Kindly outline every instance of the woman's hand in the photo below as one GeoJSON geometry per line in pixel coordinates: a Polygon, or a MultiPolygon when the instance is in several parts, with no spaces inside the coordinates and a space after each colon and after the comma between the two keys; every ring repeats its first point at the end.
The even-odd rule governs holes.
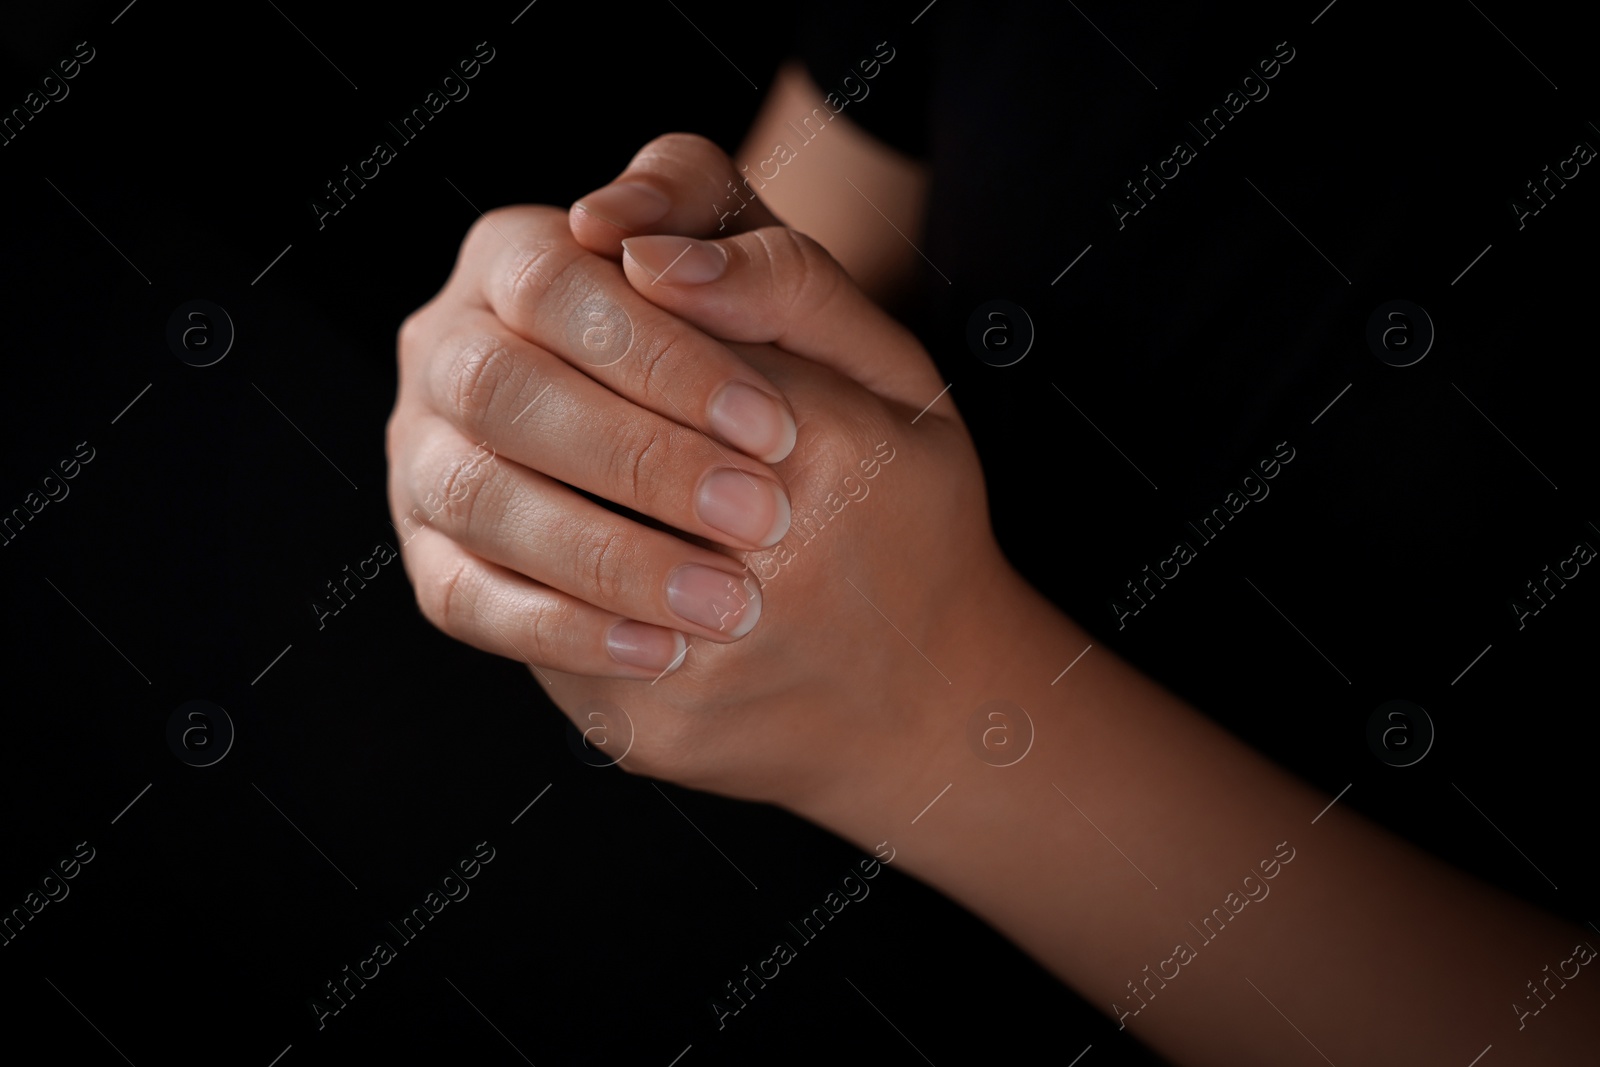
{"type": "Polygon", "coordinates": [[[746,232],[710,244],[648,231],[671,227],[711,235],[722,221],[709,206],[736,171],[708,141],[677,135],[647,145],[618,182],[580,201],[566,218],[544,208],[502,209],[473,228],[449,284],[401,330],[401,396],[390,425],[391,501],[406,538],[405,560],[425,616],[461,640],[530,663],[569,717],[587,730],[596,700],[625,709],[633,731],[624,768],[709,790],[797,807],[844,779],[862,780],[888,752],[900,763],[932,736],[925,725],[957,692],[935,663],[954,661],[978,606],[997,612],[1016,584],[990,533],[978,459],[939,377],[917,339],[876,306],[816,242],[778,226],[758,203],[740,214],[746,232]],[[785,401],[766,422],[718,420],[717,398],[730,382],[785,401]],[[683,533],[683,537],[625,518],[567,489],[571,484],[683,533]]]}
{"type": "Polygon", "coordinates": [[[444,631],[483,649],[586,675],[653,679],[681,655],[686,636],[713,642],[736,640],[756,625],[759,599],[735,613],[710,610],[711,598],[743,569],[711,544],[751,550],[776,543],[789,528],[789,498],[769,463],[787,456],[794,442],[794,418],[775,387],[727,348],[651,304],[630,288],[618,266],[576,244],[564,210],[520,206],[490,213],[467,234],[455,271],[439,295],[407,319],[399,334],[400,390],[387,434],[390,500],[406,563],[424,613],[444,631]],[[586,492],[637,514],[629,518],[585,498],[586,492]],[[649,519],[692,535],[693,543],[647,524],[649,519]]]}

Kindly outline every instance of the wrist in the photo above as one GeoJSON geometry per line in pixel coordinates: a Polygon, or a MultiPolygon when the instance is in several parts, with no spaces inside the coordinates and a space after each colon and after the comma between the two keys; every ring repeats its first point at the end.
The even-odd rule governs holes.
{"type": "Polygon", "coordinates": [[[859,709],[864,723],[871,723],[812,788],[782,804],[785,808],[871,850],[878,842],[911,833],[961,779],[1016,761],[1027,751],[1048,709],[1052,680],[1089,643],[1084,631],[1029,586],[996,550],[991,566],[971,568],[964,591],[951,590],[939,622],[925,629],[914,651],[902,635],[888,634],[906,654],[879,657],[881,684],[871,686],[872,702],[859,709]]]}

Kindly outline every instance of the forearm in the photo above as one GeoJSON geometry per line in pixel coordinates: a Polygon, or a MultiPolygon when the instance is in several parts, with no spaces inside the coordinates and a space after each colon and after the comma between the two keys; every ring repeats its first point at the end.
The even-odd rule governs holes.
{"type": "MultiPolygon", "coordinates": [[[[886,753],[853,786],[807,802],[803,814],[870,849],[886,839],[896,849],[894,862],[986,919],[1075,989],[1176,1062],[1191,1064],[1299,1063],[1466,1064],[1491,1043],[1513,1049],[1518,1063],[1573,1063],[1592,1045],[1599,978],[1550,981],[1549,1010],[1520,1022],[1510,1004],[1539,1008],[1523,984],[1555,974],[1585,934],[1466,878],[1338,805],[1313,820],[1330,799],[1299,783],[1099,646],[1060,674],[1091,641],[1085,633],[1007,571],[989,605],[974,605],[970,616],[990,623],[923,650],[951,684],[934,676],[903,697],[938,709],[910,760],[886,753]],[[996,697],[1026,708],[1035,733],[1031,751],[1010,767],[980,760],[968,740],[968,718],[996,697]]],[[[1014,721],[1012,760],[1021,750],[1025,727],[1014,721]]]]}
{"type": "Polygon", "coordinates": [[[824,107],[824,94],[798,61],[783,65],[738,157],[752,190],[788,225],[817,239],[846,269],[859,285],[879,303],[892,308],[904,295],[921,261],[910,243],[919,241],[929,181],[925,167],[889,148],[857,125],[846,113],[824,107]],[[795,132],[806,119],[817,125],[817,116],[831,116],[811,140],[804,140],[795,132]],[[782,167],[774,166],[774,157],[788,161],[782,167]]]}

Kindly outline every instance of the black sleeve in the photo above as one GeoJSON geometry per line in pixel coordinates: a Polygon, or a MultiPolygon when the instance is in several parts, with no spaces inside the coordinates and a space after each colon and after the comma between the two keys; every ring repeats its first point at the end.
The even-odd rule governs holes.
{"type": "Polygon", "coordinates": [[[914,159],[925,157],[929,145],[926,117],[929,88],[929,49],[922,33],[903,16],[887,12],[890,5],[853,3],[809,7],[795,37],[800,59],[824,95],[825,105],[832,113],[845,115],[875,137],[914,159]]]}

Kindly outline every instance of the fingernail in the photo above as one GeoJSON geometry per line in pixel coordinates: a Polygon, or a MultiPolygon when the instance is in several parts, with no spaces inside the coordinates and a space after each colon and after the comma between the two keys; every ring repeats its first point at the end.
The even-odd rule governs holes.
{"type": "Polygon", "coordinates": [[[635,182],[619,182],[604,187],[579,200],[575,206],[622,229],[636,231],[662,220],[670,209],[672,203],[664,194],[651,186],[635,182]]]}
{"type": "Polygon", "coordinates": [[[667,582],[667,597],[672,610],[688,621],[722,632],[733,638],[743,637],[755,626],[761,611],[759,588],[752,582],[740,581],[723,571],[695,564],[686,564],[675,569],[667,582]]]}
{"type": "Polygon", "coordinates": [[[663,672],[673,666],[686,649],[686,641],[682,633],[631,620],[624,620],[611,627],[606,636],[607,649],[612,658],[622,664],[663,672]]]}
{"type": "Polygon", "coordinates": [[[626,255],[631,258],[653,278],[652,285],[661,282],[683,285],[701,284],[715,280],[723,274],[727,265],[727,255],[717,243],[665,235],[626,238],[622,242],[626,255]]]}
{"type": "Polygon", "coordinates": [[[703,480],[697,495],[696,510],[702,521],[743,541],[766,547],[776,544],[789,529],[791,514],[789,501],[780,487],[768,480],[733,468],[715,470],[703,480]]]}
{"type": "Polygon", "coordinates": [[[769,395],[745,383],[734,382],[722,388],[710,405],[709,418],[712,427],[726,442],[767,463],[778,463],[792,451],[796,438],[796,424],[785,406],[769,395]]]}

